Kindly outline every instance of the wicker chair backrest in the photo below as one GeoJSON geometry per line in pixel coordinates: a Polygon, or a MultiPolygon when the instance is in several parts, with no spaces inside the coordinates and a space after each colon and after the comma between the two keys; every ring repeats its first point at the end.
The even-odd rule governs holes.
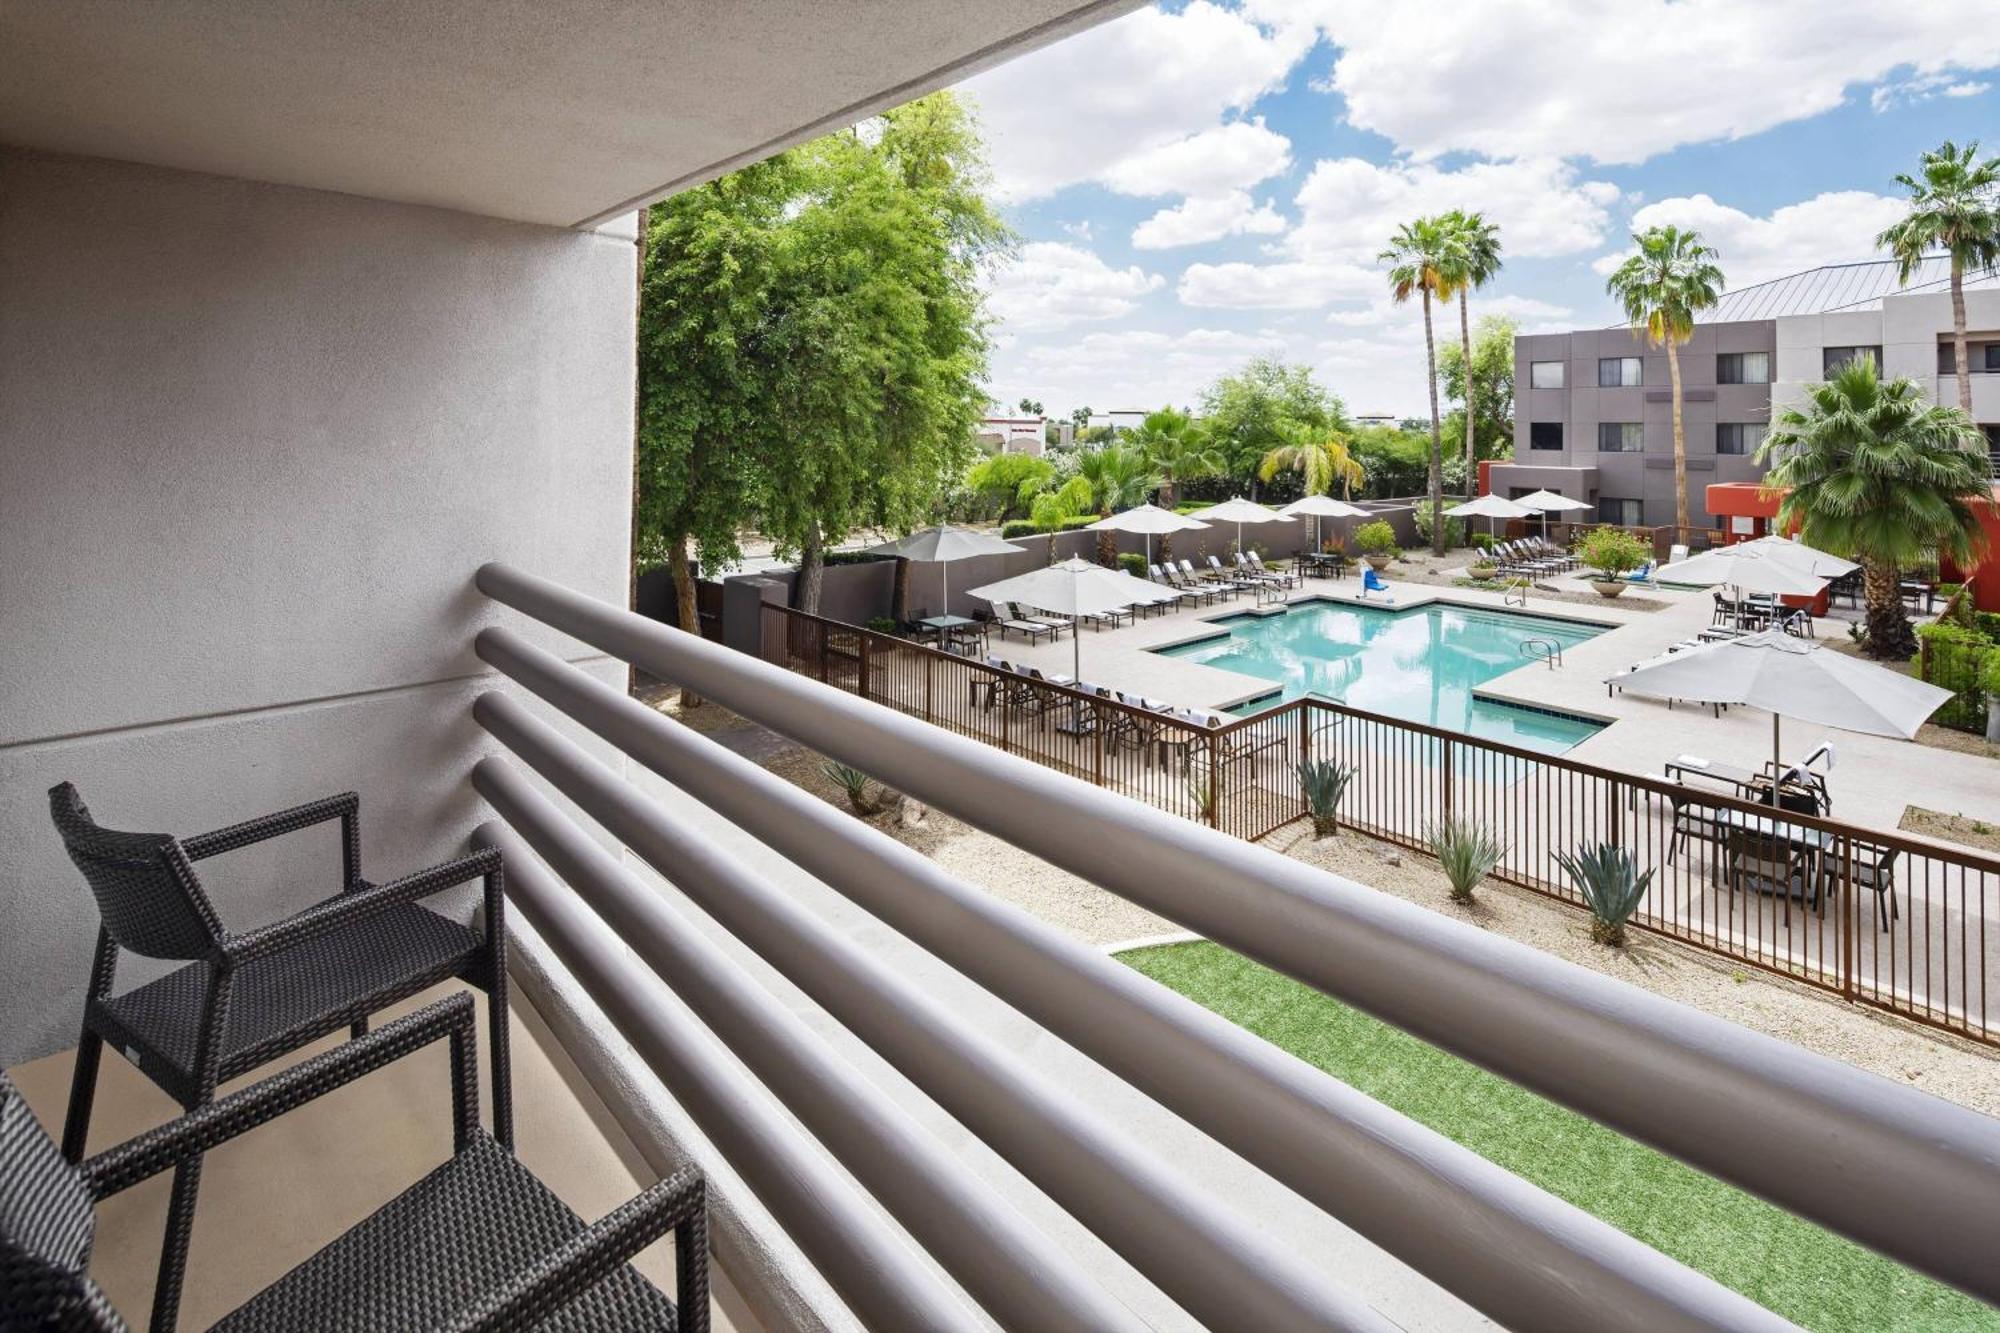
{"type": "Polygon", "coordinates": [[[51,815],[70,857],[82,873],[98,905],[105,928],[118,946],[148,957],[176,960],[209,958],[221,936],[220,925],[176,839],[172,835],[123,832],[98,826],[73,785],[65,782],[49,790],[51,815]]]}
{"type": "Polygon", "coordinates": [[[12,1081],[0,1072],[0,1329],[113,1329],[121,1327],[86,1274],[94,1232],[93,1199],[79,1171],[65,1161],[12,1081]]]}

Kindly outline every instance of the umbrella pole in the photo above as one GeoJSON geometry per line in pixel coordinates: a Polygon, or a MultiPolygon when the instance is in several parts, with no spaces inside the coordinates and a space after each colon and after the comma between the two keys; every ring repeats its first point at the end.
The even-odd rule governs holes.
{"type": "Polygon", "coordinates": [[[1775,712],[1772,716],[1773,722],[1773,773],[1771,789],[1771,803],[1775,809],[1779,804],[1779,795],[1782,778],[1781,715],[1775,712]]]}
{"type": "Polygon", "coordinates": [[[942,586],[942,603],[939,615],[949,616],[949,562],[940,562],[942,586]]]}
{"type": "Polygon", "coordinates": [[[1072,614],[1072,625],[1073,663],[1072,686],[1080,686],[1080,616],[1072,614]]]}

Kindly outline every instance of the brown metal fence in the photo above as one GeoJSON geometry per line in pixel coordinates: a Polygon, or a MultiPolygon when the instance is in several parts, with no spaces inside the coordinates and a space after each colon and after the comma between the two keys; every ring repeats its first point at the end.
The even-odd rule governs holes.
{"type": "Polygon", "coordinates": [[[782,607],[765,607],[781,621],[790,666],[831,685],[1250,841],[1307,816],[1298,768],[1304,758],[1333,759],[1353,772],[1340,809],[1340,825],[1421,852],[1429,829],[1445,816],[1485,824],[1507,847],[1494,877],[1578,906],[1587,905],[1556,857],[1599,842],[1623,847],[1651,882],[1632,925],[1986,1043],[2000,1045],[2000,930],[1989,943],[1989,921],[2000,920],[2000,860],[1655,778],[1628,774],[1306,697],[1219,725],[1158,711],[782,607]]]}

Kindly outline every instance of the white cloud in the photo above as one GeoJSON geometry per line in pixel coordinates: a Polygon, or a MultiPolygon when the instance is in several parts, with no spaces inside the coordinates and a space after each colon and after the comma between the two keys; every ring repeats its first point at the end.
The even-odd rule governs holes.
{"type": "Polygon", "coordinates": [[[1573,167],[1550,158],[1473,164],[1449,172],[1426,163],[1373,163],[1359,157],[1318,161],[1297,194],[1300,223],[1284,242],[1285,251],[1297,256],[1324,255],[1372,262],[1401,223],[1413,217],[1458,208],[1481,212],[1499,228],[1505,258],[1556,257],[1600,245],[1609,224],[1609,207],[1621,197],[1617,187],[1602,181],[1579,180],[1573,167]]]}
{"type": "Polygon", "coordinates": [[[1173,194],[1213,196],[1250,187],[1287,170],[1291,164],[1290,139],[1267,128],[1261,118],[1222,125],[1177,140],[1142,149],[1112,164],[1101,176],[1105,184],[1121,193],[1145,197],[1173,194]]]}
{"type": "MultiPolygon", "coordinates": [[[[1863,191],[1826,192],[1759,217],[1721,203],[1707,194],[1664,199],[1641,208],[1631,217],[1634,232],[1665,224],[1698,230],[1704,242],[1718,250],[1718,262],[1733,290],[1817,266],[1880,257],[1873,238],[1905,213],[1903,201],[1863,191]]],[[[1595,259],[1593,270],[1608,275],[1630,252],[1630,248],[1595,259]]]]}
{"type": "Polygon", "coordinates": [[[1870,106],[1879,114],[1900,106],[1924,102],[1937,97],[1960,98],[1977,96],[1989,90],[1991,85],[1985,82],[1961,80],[1948,70],[1938,70],[1883,84],[1874,89],[1870,97],[1870,106]]]}
{"type": "Polygon", "coordinates": [[[1131,238],[1135,249],[1163,249],[1215,240],[1234,235],[1283,233],[1287,224],[1270,203],[1256,204],[1247,192],[1236,190],[1219,196],[1190,198],[1174,207],[1160,211],[1138,225],[1131,238]]]}
{"type": "Polygon", "coordinates": [[[1036,242],[1024,245],[1018,258],[991,276],[986,307],[1010,335],[1061,330],[1079,322],[1116,318],[1134,310],[1140,298],[1164,286],[1164,278],[1135,266],[1122,269],[1110,268],[1095,252],[1061,242],[1036,242]]]}
{"type": "Polygon", "coordinates": [[[1191,264],[1183,273],[1176,291],[1181,302],[1187,306],[1280,309],[1314,309],[1336,300],[1364,298],[1380,291],[1384,283],[1380,272],[1351,263],[1311,261],[1289,261],[1264,264],[1241,262],[1191,264]]]}
{"type": "Polygon", "coordinates": [[[1894,78],[1980,71],[2000,65],[2000,31],[1989,0],[1934,0],[1914,6],[1871,0],[1582,0],[1407,0],[1388,6],[1341,0],[1246,0],[1248,13],[1289,33],[1299,24],[1316,24],[1340,49],[1327,83],[1346,101],[1348,121],[1421,158],[1462,150],[1491,157],[1580,156],[1606,163],[1636,163],[1683,144],[1740,138],[1831,110],[1854,92],[1894,78]]]}
{"type": "MultiPolygon", "coordinates": [[[[1147,7],[976,76],[961,86],[979,110],[997,186],[1003,198],[1021,200],[1043,197],[1073,183],[1127,176],[1129,162],[1158,154],[1173,168],[1196,172],[1220,169],[1232,181],[1244,168],[1213,167],[1208,158],[1218,146],[1267,154],[1278,135],[1266,130],[1253,139],[1244,128],[1211,140],[1226,113],[1247,108],[1263,94],[1277,88],[1315,38],[1310,30],[1295,26],[1274,31],[1207,0],[1194,0],[1178,13],[1147,7]],[[1183,146],[1191,137],[1205,141],[1193,147],[1183,146]]],[[[1175,185],[1143,193],[1192,193],[1175,185]]]]}
{"type": "Polygon", "coordinates": [[[1065,222],[1059,224],[1060,229],[1063,233],[1083,242],[1090,242],[1093,238],[1093,220],[1086,218],[1077,221],[1065,222]]]}

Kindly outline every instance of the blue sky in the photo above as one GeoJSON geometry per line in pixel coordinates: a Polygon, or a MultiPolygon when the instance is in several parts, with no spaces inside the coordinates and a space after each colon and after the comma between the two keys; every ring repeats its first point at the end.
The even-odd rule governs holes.
{"type": "Polygon", "coordinates": [[[1192,403],[1212,378],[1265,351],[1310,364],[1354,411],[1418,414],[1426,409],[1420,312],[1390,305],[1376,255],[1399,220],[1453,206],[1484,210],[1501,228],[1507,267],[1472,308],[1511,316],[1525,330],[1604,324],[1616,318],[1602,287],[1634,228],[1667,221],[1696,227],[1718,250],[1733,288],[1817,264],[1873,257],[1872,236],[1900,212],[1892,176],[1946,137],[2000,144],[2000,31],[1989,0],[1931,0],[1922,6],[1835,0],[1376,0],[1190,0],[1145,8],[962,84],[985,126],[997,190],[1023,242],[1016,259],[993,273],[989,307],[996,318],[993,396],[1008,405],[1026,394],[1056,413],[1192,403]]]}

